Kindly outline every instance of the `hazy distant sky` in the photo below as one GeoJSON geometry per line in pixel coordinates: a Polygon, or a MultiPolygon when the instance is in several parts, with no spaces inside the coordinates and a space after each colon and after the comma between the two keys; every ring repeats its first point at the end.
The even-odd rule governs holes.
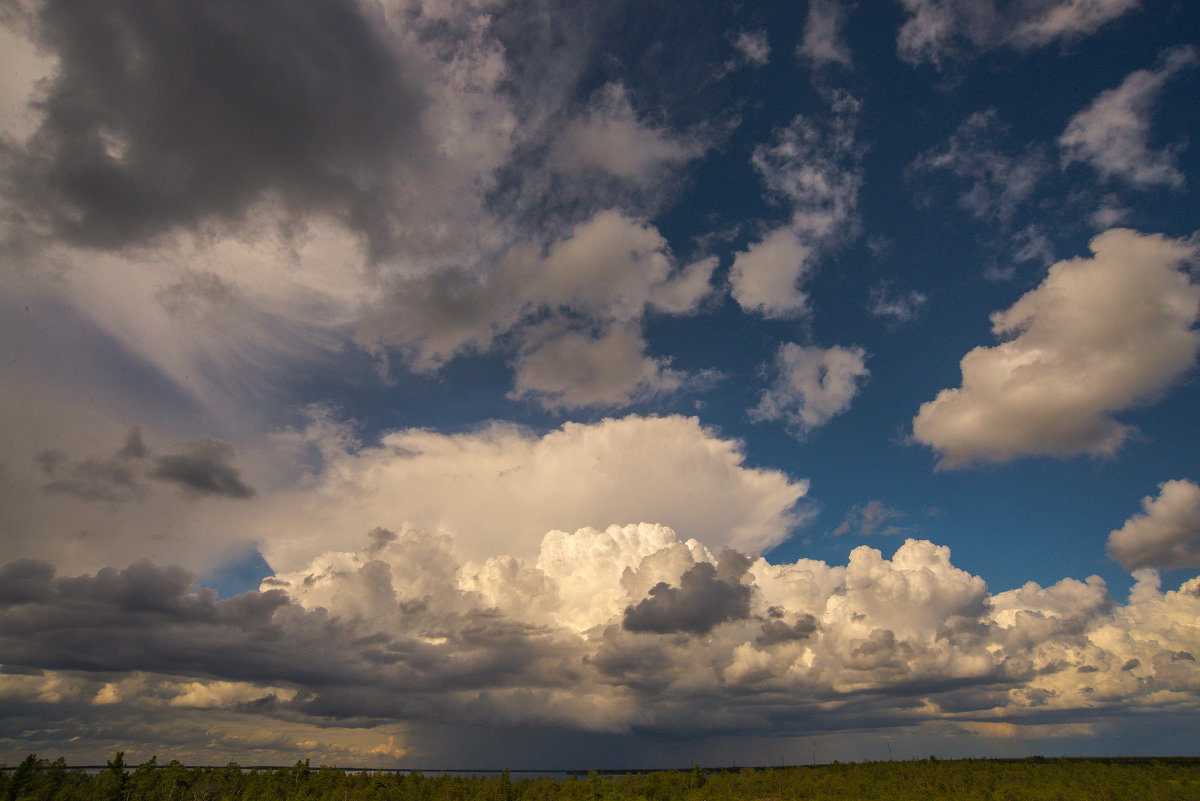
{"type": "Polygon", "coordinates": [[[1182,0],[937,0],[698,3],[529,0],[0,0],[0,763],[32,753],[92,764],[122,749],[129,760],[444,767],[591,767],[794,762],[938,755],[1197,753],[1200,690],[1200,5],[1182,0]]]}

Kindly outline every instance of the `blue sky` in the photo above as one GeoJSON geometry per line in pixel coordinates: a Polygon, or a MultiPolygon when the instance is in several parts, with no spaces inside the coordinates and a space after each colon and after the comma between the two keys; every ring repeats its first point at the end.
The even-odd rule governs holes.
{"type": "Polygon", "coordinates": [[[94,4],[23,0],[3,6],[2,198],[0,502],[7,588],[0,593],[0,760],[35,750],[88,762],[117,749],[200,762],[294,760],[387,765],[628,765],[774,761],[819,737],[829,758],[879,758],[888,741],[912,743],[918,754],[1135,753],[1195,748],[1163,735],[1196,710],[1200,548],[1198,314],[1200,12],[1187,3],[956,0],[877,3],[562,5],[549,0],[221,2],[190,9],[152,0],[94,4]]]}

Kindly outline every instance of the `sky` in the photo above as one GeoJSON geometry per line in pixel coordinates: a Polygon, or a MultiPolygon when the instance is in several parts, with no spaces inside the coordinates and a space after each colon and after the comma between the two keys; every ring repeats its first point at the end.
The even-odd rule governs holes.
{"type": "Polygon", "coordinates": [[[915,0],[704,3],[531,0],[101,0],[0,0],[0,764],[34,753],[94,765],[121,749],[129,760],[440,768],[636,768],[924,757],[1198,753],[1200,668],[1200,5],[1182,0],[915,0]]]}

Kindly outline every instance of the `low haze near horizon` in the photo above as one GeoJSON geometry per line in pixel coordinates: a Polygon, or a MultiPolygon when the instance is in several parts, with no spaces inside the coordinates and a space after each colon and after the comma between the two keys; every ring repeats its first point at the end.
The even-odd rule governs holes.
{"type": "Polygon", "coordinates": [[[0,764],[36,754],[96,765],[119,750],[139,760],[444,768],[607,768],[1039,754],[1195,754],[1200,747],[1200,329],[1200,8],[1188,2],[923,0],[871,3],[560,3],[555,0],[102,0],[0,0],[0,764]]]}

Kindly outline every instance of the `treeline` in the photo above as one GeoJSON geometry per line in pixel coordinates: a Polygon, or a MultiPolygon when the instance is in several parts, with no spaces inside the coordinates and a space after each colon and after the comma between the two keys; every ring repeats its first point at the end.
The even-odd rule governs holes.
{"type": "Polygon", "coordinates": [[[0,800],[7,801],[789,801],[833,799],[877,799],[927,801],[942,799],[986,799],[990,801],[1059,801],[1067,799],[1194,801],[1200,798],[1200,759],[1137,760],[1064,759],[917,761],[835,764],[809,767],[674,771],[656,771],[621,775],[514,778],[506,771],[492,776],[424,775],[418,772],[352,772],[330,767],[313,768],[305,761],[283,769],[243,769],[234,762],[222,768],[184,766],[175,760],[163,766],[154,759],[130,769],[119,752],[103,769],[90,771],[68,767],[62,758],[52,762],[31,755],[13,770],[0,771],[0,800]]]}

